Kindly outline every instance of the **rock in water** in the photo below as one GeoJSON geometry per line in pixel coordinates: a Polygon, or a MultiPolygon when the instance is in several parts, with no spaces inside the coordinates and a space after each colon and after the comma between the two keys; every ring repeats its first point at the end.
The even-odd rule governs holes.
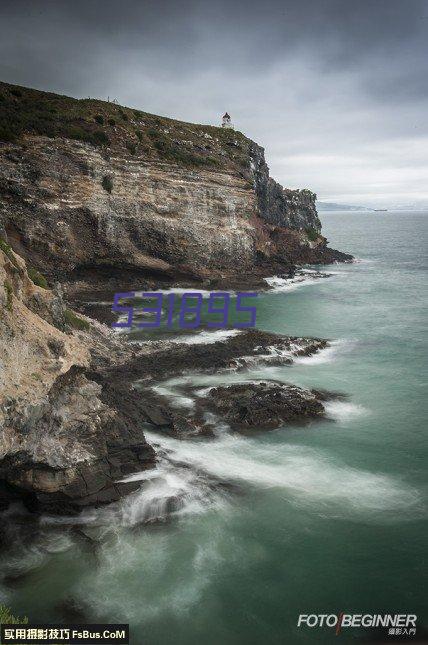
{"type": "Polygon", "coordinates": [[[235,430],[241,431],[248,429],[276,428],[289,423],[307,422],[311,419],[323,416],[325,411],[323,405],[314,392],[292,385],[268,381],[235,384],[211,389],[208,396],[208,406],[235,430]]]}

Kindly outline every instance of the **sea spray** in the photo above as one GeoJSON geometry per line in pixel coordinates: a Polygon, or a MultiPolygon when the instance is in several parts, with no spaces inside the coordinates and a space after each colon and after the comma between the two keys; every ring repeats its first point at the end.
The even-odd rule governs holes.
{"type": "MultiPolygon", "coordinates": [[[[324,451],[287,443],[260,442],[258,438],[245,438],[230,434],[224,434],[215,440],[203,440],[196,442],[182,441],[169,437],[148,433],[149,441],[157,442],[177,460],[220,479],[263,489],[276,488],[286,490],[289,500],[299,505],[311,506],[315,512],[319,503],[323,503],[323,512],[330,512],[335,516],[358,516],[375,521],[386,519],[390,513],[400,512],[403,518],[420,514],[420,495],[417,490],[391,476],[349,467],[332,458],[324,451]]],[[[286,439],[286,429],[281,434],[286,439]]]]}

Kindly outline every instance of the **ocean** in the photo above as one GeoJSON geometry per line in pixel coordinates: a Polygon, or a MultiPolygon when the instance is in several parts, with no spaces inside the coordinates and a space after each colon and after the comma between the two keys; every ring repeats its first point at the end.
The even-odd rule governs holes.
{"type": "MultiPolygon", "coordinates": [[[[81,549],[66,530],[66,519],[45,518],[38,542],[18,547],[12,559],[2,560],[3,575],[19,574],[17,583],[0,585],[0,601],[37,622],[64,620],[64,607],[82,611],[90,622],[130,622],[132,645],[217,645],[327,643],[336,636],[333,628],[297,627],[299,614],[357,614],[416,613],[419,634],[428,629],[426,578],[428,416],[426,319],[428,213],[396,212],[322,213],[323,231],[333,247],[355,255],[357,262],[320,268],[331,277],[291,284],[277,278],[273,290],[258,296],[257,327],[284,334],[329,338],[332,345],[318,354],[280,367],[254,365],[250,372],[211,376],[188,376],[159,385],[182,406],[192,404],[179,394],[182,383],[211,384],[266,377],[347,395],[327,404],[328,420],[244,436],[234,435],[220,424],[216,438],[182,441],[148,430],[147,435],[166,455],[154,476],[144,474],[141,491],[127,499],[120,508],[88,512],[82,520],[84,530],[101,541],[96,554],[81,549]],[[168,521],[143,524],[144,519],[165,516],[172,498],[182,500],[168,521]]],[[[370,629],[342,629],[341,641],[375,642],[370,629]]]]}

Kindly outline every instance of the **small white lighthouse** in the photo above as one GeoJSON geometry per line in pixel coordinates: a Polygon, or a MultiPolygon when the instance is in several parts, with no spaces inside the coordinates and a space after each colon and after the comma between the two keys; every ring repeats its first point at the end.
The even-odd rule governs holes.
{"type": "Polygon", "coordinates": [[[231,121],[231,119],[230,115],[226,112],[223,116],[222,121],[222,126],[223,128],[234,129],[234,127],[231,121]]]}

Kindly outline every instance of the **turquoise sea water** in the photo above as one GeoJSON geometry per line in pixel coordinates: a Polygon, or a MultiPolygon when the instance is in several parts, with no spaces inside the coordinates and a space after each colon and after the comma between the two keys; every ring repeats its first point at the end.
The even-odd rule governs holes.
{"type": "MultiPolygon", "coordinates": [[[[332,246],[359,257],[358,263],[322,268],[333,276],[294,287],[289,285],[259,296],[258,328],[293,335],[311,335],[333,339],[332,348],[290,366],[256,368],[247,378],[267,377],[348,394],[348,398],[328,404],[329,421],[242,437],[220,432],[218,439],[181,442],[152,433],[148,436],[172,453],[179,465],[161,464],[159,480],[145,482],[141,493],[130,498],[120,510],[107,509],[91,515],[86,530],[103,538],[97,559],[80,550],[62,530],[53,535],[50,531],[13,563],[4,563],[27,572],[22,585],[2,587],[0,599],[36,621],[60,620],[58,602],[69,597],[82,604],[92,622],[130,622],[133,644],[192,644],[327,643],[336,637],[333,629],[297,628],[299,613],[417,613],[419,633],[428,626],[426,607],[427,452],[427,353],[426,330],[428,213],[322,213],[324,230],[332,246]],[[162,511],[169,495],[184,496],[185,506],[168,522],[139,527],[139,520],[162,511]],[[226,479],[237,485],[236,491],[216,489],[209,477],[226,479]],[[199,475],[179,464],[190,464],[200,469],[199,475]]],[[[342,631],[342,642],[372,638],[368,629],[342,631]]],[[[226,378],[210,376],[195,380],[208,386],[226,378]]],[[[164,385],[173,394],[178,382],[164,385]]],[[[246,378],[235,373],[229,379],[246,378]]]]}

